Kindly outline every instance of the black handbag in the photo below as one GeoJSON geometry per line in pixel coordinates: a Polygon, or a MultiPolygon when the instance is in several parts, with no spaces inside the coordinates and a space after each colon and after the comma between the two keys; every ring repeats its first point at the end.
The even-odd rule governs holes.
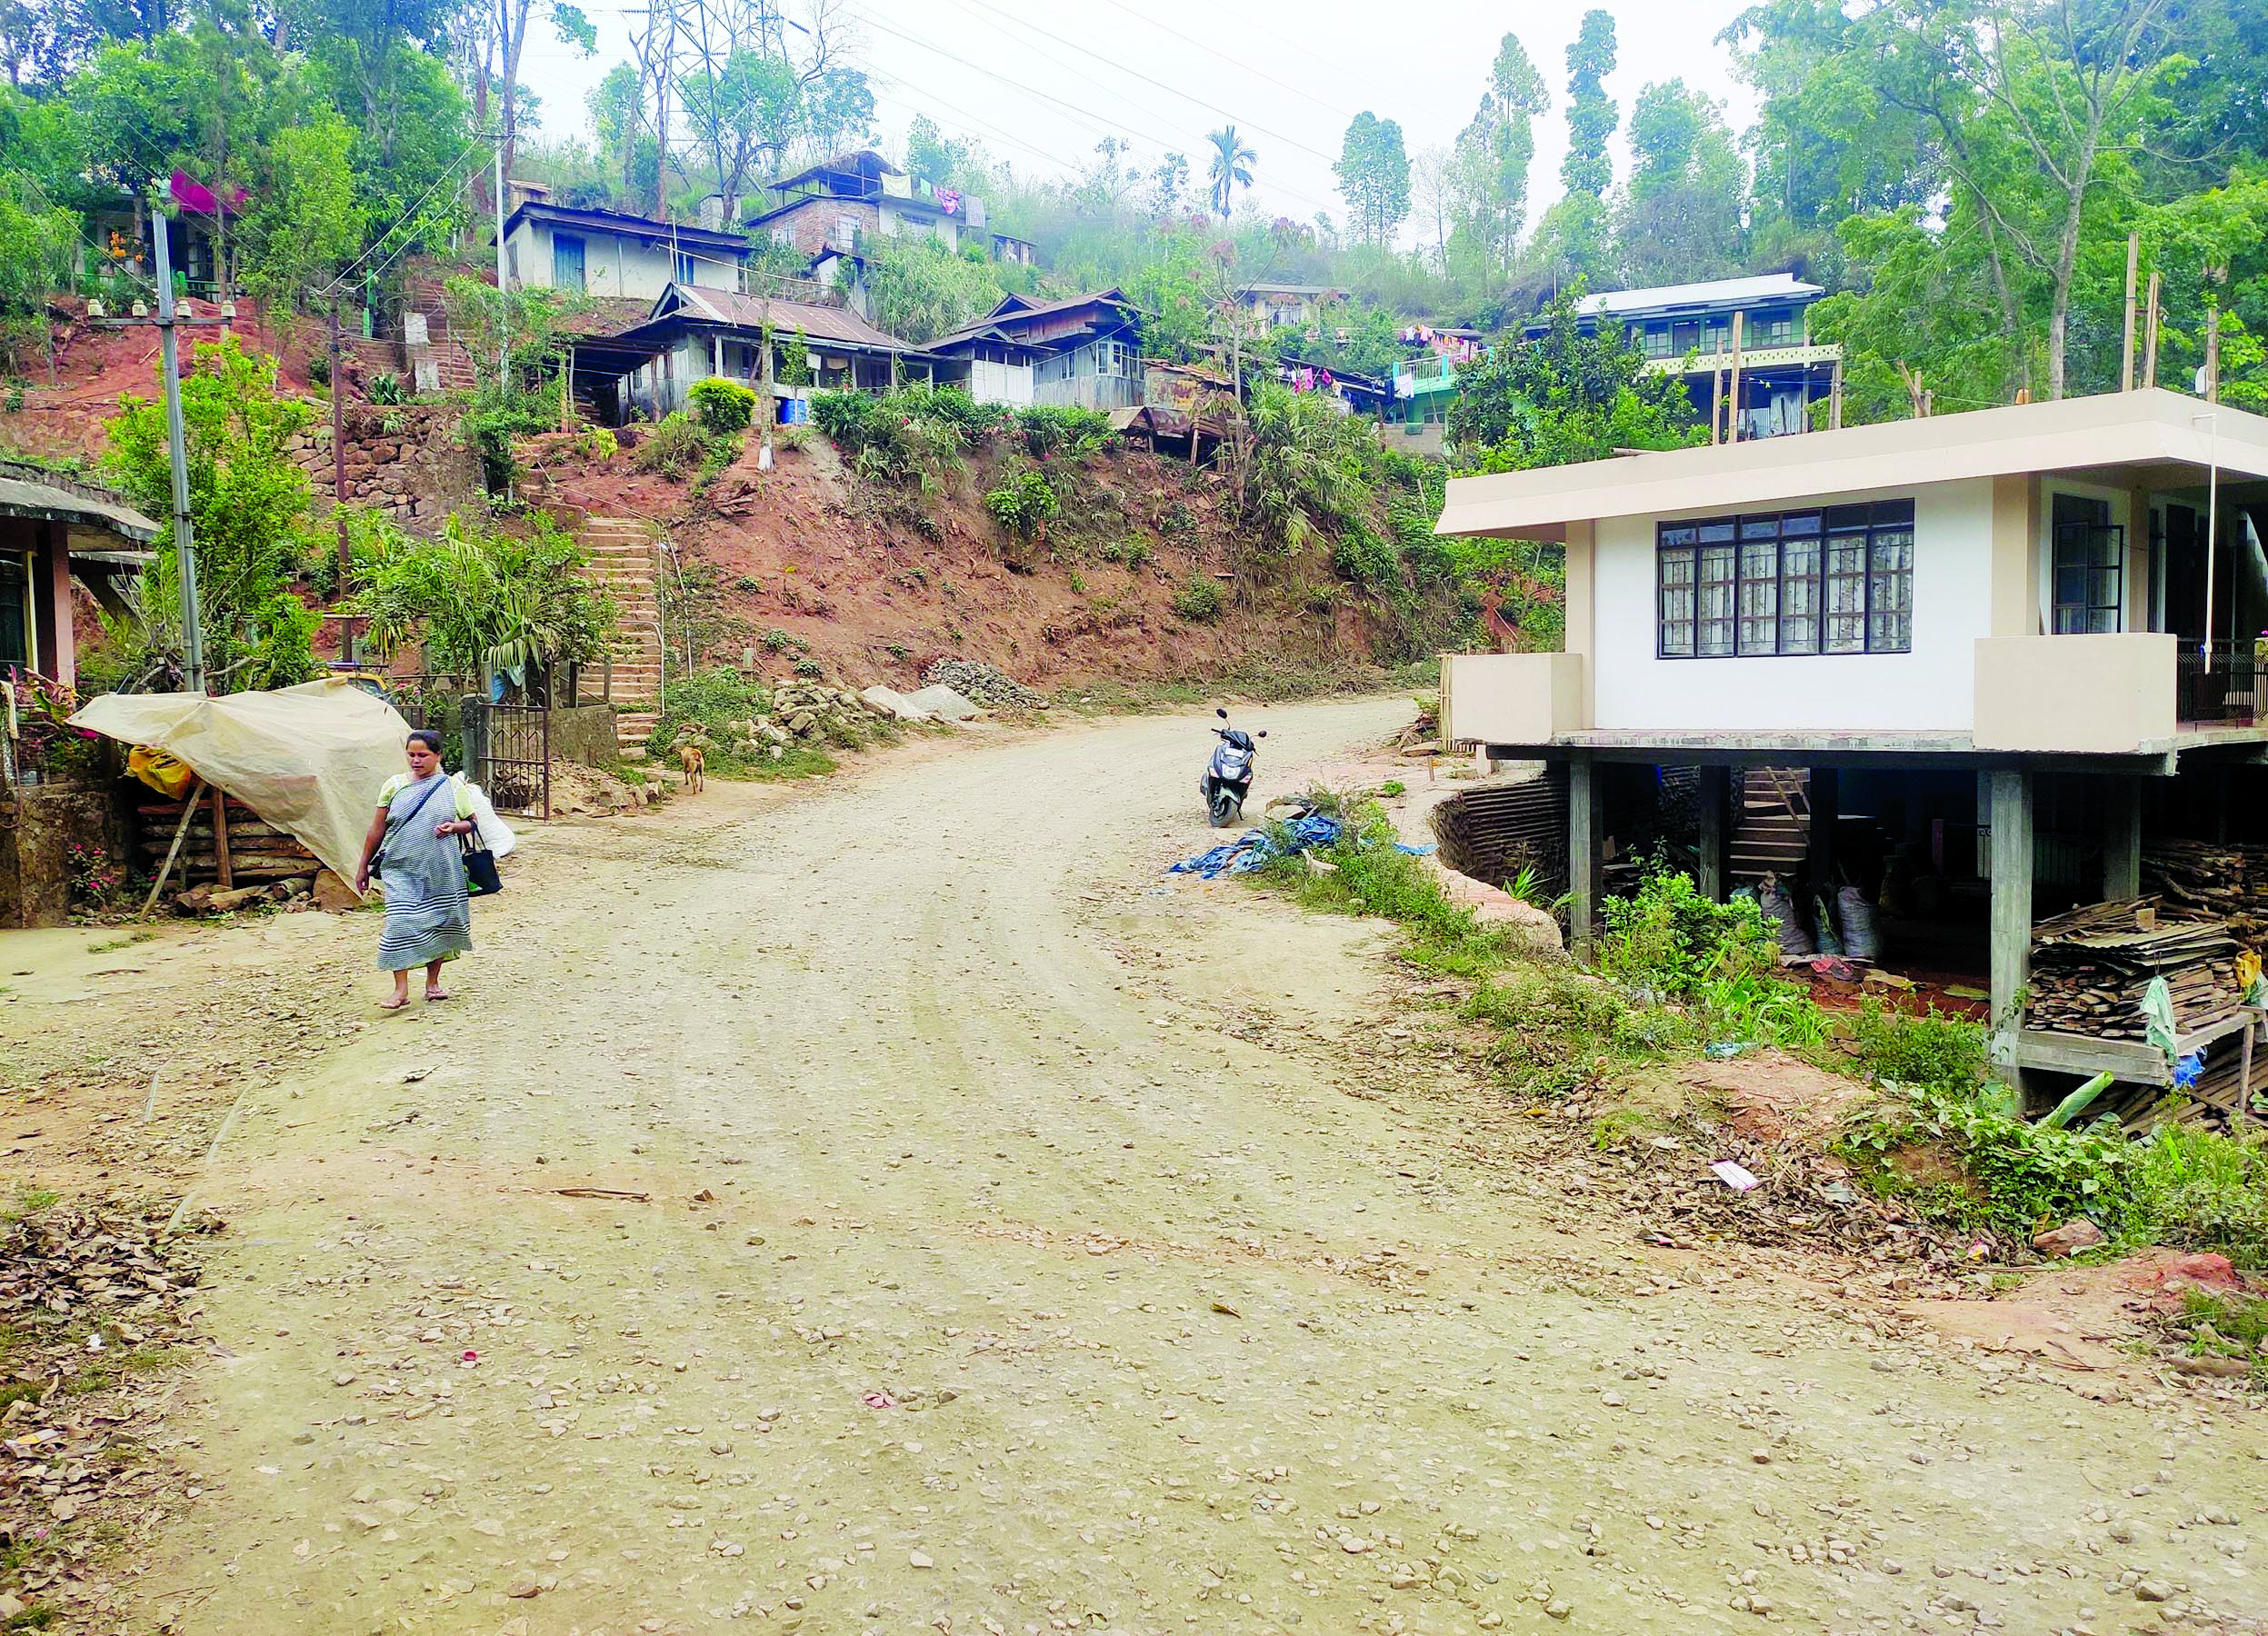
{"type": "Polygon", "coordinates": [[[484,897],[496,895],[504,890],[497,862],[494,853],[486,845],[474,843],[477,829],[460,837],[461,846],[469,897],[484,897]]]}

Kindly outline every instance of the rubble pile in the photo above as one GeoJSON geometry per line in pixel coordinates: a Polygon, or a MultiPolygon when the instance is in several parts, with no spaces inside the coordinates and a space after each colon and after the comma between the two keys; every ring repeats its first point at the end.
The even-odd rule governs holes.
{"type": "Polygon", "coordinates": [[[878,721],[888,719],[888,713],[864,700],[858,693],[814,682],[782,683],[773,690],[769,713],[724,723],[732,737],[729,748],[743,757],[782,760],[788,747],[800,742],[807,746],[856,737],[878,721]]]}
{"type": "MultiPolygon", "coordinates": [[[[48,1596],[72,1600],[81,1589],[82,1559],[98,1547],[91,1522],[140,1516],[171,1475],[151,1461],[143,1442],[168,1385],[150,1369],[166,1349],[193,1340],[200,1273],[185,1235],[166,1233],[162,1214],[89,1206],[37,1210],[0,1229],[0,1334],[6,1338],[0,1384],[0,1545],[17,1551],[20,1578],[0,1596],[5,1623],[48,1596]]],[[[206,1216],[193,1230],[216,1231],[220,1223],[206,1216]]]]}
{"type": "Polygon", "coordinates": [[[951,657],[938,660],[928,668],[923,678],[925,685],[947,687],[980,706],[994,709],[1038,709],[1046,707],[1045,697],[1017,683],[996,667],[984,662],[951,657]]]}

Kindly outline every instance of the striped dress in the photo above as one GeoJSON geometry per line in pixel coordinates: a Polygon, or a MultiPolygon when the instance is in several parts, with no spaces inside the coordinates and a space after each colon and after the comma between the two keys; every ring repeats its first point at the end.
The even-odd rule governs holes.
{"type": "Polygon", "coordinates": [[[399,972],[455,957],[472,949],[466,880],[458,837],[434,835],[435,823],[472,817],[470,798],[462,782],[438,771],[423,782],[398,775],[383,786],[378,798],[389,812],[388,833],[380,852],[385,918],[375,963],[380,971],[399,972]],[[448,793],[433,788],[433,779],[448,779],[453,788],[448,793]]]}

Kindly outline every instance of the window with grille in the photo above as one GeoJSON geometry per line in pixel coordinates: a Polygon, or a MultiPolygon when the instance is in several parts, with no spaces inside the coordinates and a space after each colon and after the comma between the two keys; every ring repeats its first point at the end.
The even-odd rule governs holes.
{"type": "Polygon", "coordinates": [[[1908,500],[1659,525],[1657,533],[1657,653],[1666,659],[1911,652],[1914,505],[1908,500]]]}
{"type": "Polygon", "coordinates": [[[2058,493],[2053,499],[2053,633],[2061,634],[2116,633],[2121,629],[2124,572],[2125,530],[2110,523],[2111,506],[2107,500],[2058,493]]]}

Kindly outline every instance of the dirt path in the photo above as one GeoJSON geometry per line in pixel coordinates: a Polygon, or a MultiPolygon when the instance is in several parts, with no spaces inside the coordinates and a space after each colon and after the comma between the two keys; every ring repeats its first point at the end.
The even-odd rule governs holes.
{"type": "MultiPolygon", "coordinates": [[[[458,1001],[379,1022],[333,991],[357,983],[375,923],[309,916],[55,962],[0,1007],[0,1037],[56,1075],[64,1030],[96,1079],[172,1051],[167,1022],[249,1014],[227,1072],[192,1067],[115,1142],[118,1163],[185,1167],[236,1112],[195,1195],[228,1218],[208,1307],[219,1350],[174,1420],[202,1493],[169,1536],[140,1542],[123,1624],[194,1632],[689,1632],[725,1628],[823,1632],[1664,1631],[2153,1630],[2167,1611],[2259,1607],[2263,1427],[2182,1393],[2090,1404],[2033,1365],[1889,1337],[1870,1312],[1731,1248],[1702,1257],[1643,1251],[1621,1223],[1573,1218],[1421,1011],[1395,1009],[1374,928],[1305,917],[1229,885],[1162,884],[1155,866],[1205,843],[1193,783],[1208,739],[1193,721],[1141,719],[903,757],[794,800],[725,785],[654,822],[548,830],[455,973],[458,1001]],[[142,1010],[91,973],[125,959],[142,1010]],[[572,1186],[646,1192],[649,1202],[560,1196],[572,1186]]],[[[1264,788],[1406,717],[1392,701],[1271,711],[1264,788]]]]}

